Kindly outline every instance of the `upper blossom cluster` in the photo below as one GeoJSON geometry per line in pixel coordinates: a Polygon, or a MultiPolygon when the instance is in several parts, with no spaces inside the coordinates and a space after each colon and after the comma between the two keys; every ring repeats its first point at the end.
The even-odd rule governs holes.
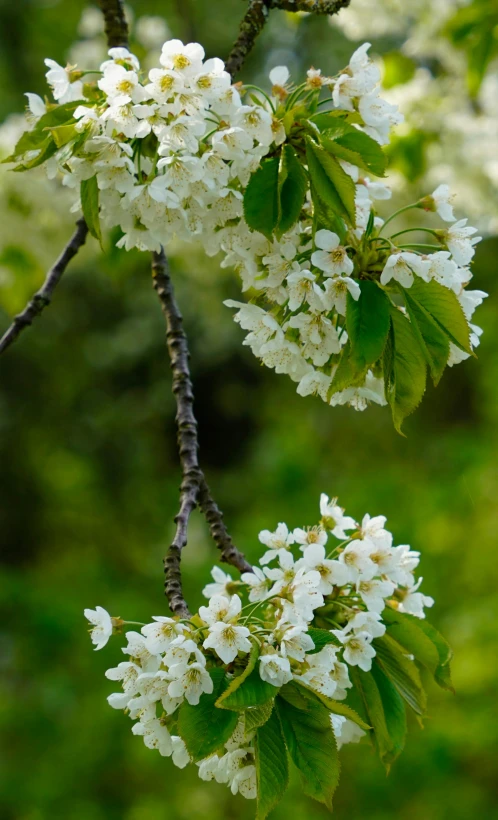
{"type": "MultiPolygon", "coordinates": [[[[343,701],[352,685],[349,672],[353,666],[368,672],[377,653],[372,642],[385,634],[384,607],[424,618],[424,607],[432,606],[433,599],[422,594],[414,575],[420,556],[405,545],[395,547],[384,516],[365,515],[359,525],[340,508],[336,501],[323,494],[320,500],[320,519],[318,525],[290,530],[283,522],[272,532],[264,529],[258,537],[265,550],[256,566],[237,581],[217,567],[212,570],[213,581],[203,591],[209,602],[190,618],[181,620],[158,615],[139,632],[127,632],[127,645],[122,650],[130,658],[106,673],[108,678],[122,683],[123,691],[108,696],[112,707],[126,710],[133,721],[132,733],[143,736],[145,744],[172,758],[177,766],[186,766],[191,757],[180,734],[172,734],[182,702],[197,706],[202,696],[213,694],[213,669],[224,668],[229,682],[245,667],[258,669],[260,679],[277,690],[292,682],[333,701],[343,701]]],[[[256,797],[253,737],[241,718],[222,756],[217,752],[198,762],[200,778],[223,782],[246,797],[256,797]]],[[[99,650],[115,628],[127,623],[110,617],[101,607],[84,612],[93,625],[92,639],[99,650]]],[[[331,721],[339,744],[359,739],[364,731],[339,713],[331,721]]]]}
{"type": "Polygon", "coordinates": [[[88,73],[48,61],[47,77],[58,105],[47,107],[37,95],[28,95],[33,127],[13,156],[25,168],[45,161],[49,174],[61,173],[64,185],[80,188],[84,215],[108,227],[121,228],[120,246],[157,251],[172,238],[201,241],[208,255],[223,254],[222,264],[238,271],[250,303],[226,302],[238,310],[234,318],[248,333],[244,342],[265,365],[290,376],[302,396],[315,394],[331,405],[348,404],[361,411],[371,402],[391,405],[396,428],[419,403],[425,390],[426,367],[437,384],[445,367],[466,360],[478,344],[482,330],[472,322],[473,312],[487,294],[466,289],[472,278],[470,266],[479,237],[464,218],[455,222],[449,188],[445,184],[409,207],[435,212],[451,226],[442,228],[419,227],[428,244],[410,241],[411,228],[388,235],[386,229],[398,212],[381,220],[374,203],[391,198],[389,187],[371,177],[385,172],[385,158],[380,147],[388,142],[390,130],[402,120],[397,108],[379,96],[380,68],[369,58],[367,42],[354,51],[348,67],[331,78],[312,68],[300,85],[293,84],[286,66],[275,67],[270,74],[271,92],[256,89],[246,100],[249,88],[233,84],[220,59],[205,60],[202,45],[172,40],[163,45],[159,65],[144,76],[136,57],[124,48],[111,49],[93,84],[85,82],[88,73]],[[408,358],[415,363],[407,377],[410,396],[395,374],[408,358]]]}

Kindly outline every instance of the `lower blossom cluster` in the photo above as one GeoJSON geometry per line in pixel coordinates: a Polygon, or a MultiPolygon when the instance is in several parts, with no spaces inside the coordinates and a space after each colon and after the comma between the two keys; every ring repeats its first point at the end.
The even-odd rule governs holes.
{"type": "MultiPolygon", "coordinates": [[[[354,667],[369,673],[376,651],[373,642],[387,632],[382,613],[386,609],[424,619],[424,607],[431,607],[434,600],[419,591],[421,580],[414,578],[420,555],[407,545],[393,546],[393,537],[385,527],[386,517],[365,515],[360,524],[345,514],[336,501],[323,494],[320,499],[320,520],[315,526],[290,530],[283,522],[273,531],[260,531],[259,540],[265,549],[257,565],[237,581],[218,567],[212,569],[212,581],[202,590],[208,601],[194,616],[182,619],[157,615],[139,631],[126,631],[125,660],[106,672],[107,679],[120,682],[123,691],[109,695],[108,702],[114,708],[125,711],[133,722],[132,733],[142,736],[146,746],[172,758],[174,764],[183,769],[192,759],[181,733],[181,710],[184,703],[195,707],[213,692],[213,670],[221,671],[228,686],[252,669],[257,669],[261,680],[278,690],[291,682],[327,700],[328,705],[344,701],[353,685],[349,671],[354,667]]],[[[248,799],[257,795],[253,740],[254,729],[246,723],[243,711],[231,736],[216,753],[197,761],[199,777],[225,784],[248,799]]],[[[92,626],[91,637],[98,650],[127,623],[99,608],[84,611],[92,626]]],[[[339,712],[329,716],[338,745],[359,740],[365,731],[339,712]]]]}

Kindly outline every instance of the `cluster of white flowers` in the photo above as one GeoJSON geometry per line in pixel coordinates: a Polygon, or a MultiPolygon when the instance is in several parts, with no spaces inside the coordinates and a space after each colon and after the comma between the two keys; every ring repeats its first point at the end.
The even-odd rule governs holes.
{"type": "MultiPolygon", "coordinates": [[[[291,530],[281,522],[273,533],[264,529],[258,537],[266,549],[257,566],[236,581],[217,566],[212,571],[213,580],[203,591],[210,602],[188,620],[157,616],[139,632],[126,632],[127,644],[122,650],[130,659],[105,672],[108,679],[122,683],[123,692],[111,694],[107,700],[113,708],[125,710],[134,722],[132,732],[143,737],[145,744],[183,768],[191,760],[183,739],[170,732],[182,702],[197,706],[203,693],[213,693],[212,668],[222,667],[230,680],[256,651],[260,678],[277,689],[293,681],[327,698],[342,701],[352,685],[347,668],[356,666],[368,673],[376,653],[372,642],[387,631],[381,615],[386,606],[424,619],[424,608],[433,605],[433,599],[422,594],[414,574],[420,555],[404,545],[394,547],[391,533],[385,529],[386,517],[365,515],[359,524],[344,513],[335,500],[321,494],[319,525],[291,530]],[[244,606],[240,596],[245,595],[248,601],[244,606]]],[[[227,745],[225,755],[214,754],[199,762],[199,776],[206,780],[215,779],[249,798],[257,796],[252,731],[246,731],[243,715],[227,745]]],[[[92,626],[92,640],[100,650],[114,631],[120,631],[126,622],[112,618],[101,608],[84,611],[92,626]]],[[[339,744],[358,740],[365,733],[347,718],[333,714],[331,722],[339,744]]]]}
{"type": "MultiPolygon", "coordinates": [[[[143,75],[137,58],[124,48],[113,48],[101,66],[96,85],[84,84],[87,73],[48,61],[47,79],[59,104],[71,104],[87,95],[86,103],[74,107],[75,135],[45,162],[50,175],[61,172],[64,184],[73,188],[94,177],[97,181],[101,224],[108,228],[119,226],[123,234],[117,244],[128,249],[157,250],[171,239],[200,240],[209,255],[223,254],[222,266],[234,268],[241,275],[243,291],[249,292],[250,303],[227,301],[227,306],[239,308],[234,318],[248,333],[244,342],[265,365],[290,376],[302,396],[316,394],[332,405],[348,404],[361,411],[370,403],[386,404],[384,380],[370,369],[350,387],[334,391],[331,387],[341,352],[348,340],[346,313],[347,297],[359,300],[361,279],[370,279],[389,289],[395,281],[409,288],[417,276],[425,282],[435,281],[456,293],[467,319],[472,346],[478,345],[481,329],[470,323],[474,309],[486,295],[481,291],[464,291],[472,276],[469,267],[477,240],[476,230],[460,220],[447,229],[430,231],[438,241],[426,254],[422,245],[403,245],[381,232],[394,215],[384,221],[374,213],[374,201],[390,199],[389,188],[339,156],[340,172],[350,177],[355,194],[355,218],[350,225],[339,219],[335,231],[316,224],[310,190],[295,225],[277,238],[250,228],[244,216],[244,191],[263,158],[280,150],[283,143],[303,139],[295,131],[295,121],[310,104],[305,127],[319,132],[311,117],[318,104],[326,104],[331,115],[340,113],[339,123],[353,117],[354,128],[382,145],[387,144],[392,126],[402,122],[397,107],[379,96],[380,70],[368,57],[369,43],[362,44],[352,55],[349,66],[335,77],[324,77],[318,69],[309,69],[305,82],[295,87],[284,65],[270,72],[271,94],[258,90],[245,102],[250,89],[233,85],[221,59],[205,60],[202,45],[172,40],[162,46],[160,66],[143,75]]],[[[443,185],[413,206],[436,212],[446,221],[454,220],[448,187],[443,185]]],[[[27,94],[33,127],[46,111],[46,105],[37,95],[27,94]]],[[[471,355],[452,344],[449,365],[471,355]]]]}
{"type": "MultiPolygon", "coordinates": [[[[125,48],[112,48],[109,53],[110,58],[102,63],[94,99],[75,108],[74,116],[78,121],[77,129],[85,138],[80,150],[69,156],[65,146],[48,162],[49,173],[62,172],[64,184],[74,187],[96,175],[98,181],[101,222],[107,227],[119,226],[124,235],[117,244],[128,249],[157,250],[174,237],[186,240],[212,234],[242,214],[242,189],[273,142],[285,139],[284,126],[261,104],[244,105],[221,60],[215,58],[205,61],[203,47],[195,43],[185,45],[176,39],[163,44],[159,67],[151,69],[146,78],[142,77],[138,59],[125,48]]],[[[47,59],[47,79],[59,105],[83,99],[85,88],[75,67],[64,68],[47,59]]],[[[29,108],[34,121],[46,112],[45,103],[36,95],[28,94],[29,108]]]]}

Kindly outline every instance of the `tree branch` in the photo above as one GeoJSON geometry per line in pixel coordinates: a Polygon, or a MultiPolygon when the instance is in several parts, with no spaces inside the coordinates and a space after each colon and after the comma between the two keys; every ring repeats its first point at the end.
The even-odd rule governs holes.
{"type": "Polygon", "coordinates": [[[227,60],[225,67],[232,77],[238,73],[255,43],[256,39],[266,24],[271,9],[277,9],[295,12],[303,11],[308,13],[333,15],[350,4],[351,0],[250,0],[248,9],[240,24],[238,36],[227,60]]]}
{"type": "Polygon", "coordinates": [[[117,47],[123,47],[128,48],[128,42],[129,34],[122,0],[99,0],[99,4],[103,14],[105,23],[105,30],[108,48],[117,47]]]}
{"type": "Polygon", "coordinates": [[[259,34],[264,27],[268,19],[270,4],[270,0],[250,0],[248,9],[241,22],[239,28],[239,33],[225,64],[225,69],[233,78],[240,70],[248,55],[252,49],[259,34]]]}
{"type": "Polygon", "coordinates": [[[171,610],[182,617],[188,617],[188,607],[183,595],[180,569],[181,553],[187,542],[187,531],[190,515],[198,504],[206,517],[213,539],[221,551],[221,559],[243,571],[250,571],[251,567],[233,544],[224,524],[222,514],[212,498],[203,473],[199,465],[197,423],[193,409],[194,398],[189,366],[190,357],[187,338],[183,326],[183,319],[176,301],[165,252],[153,253],[152,272],[154,288],[159,298],[166,321],[166,339],[173,377],[172,389],[177,405],[176,419],[178,448],[183,477],[180,489],[180,509],[175,518],[176,532],[164,561],[166,578],[165,591],[171,610]]]}
{"type": "Polygon", "coordinates": [[[50,304],[55,289],[69,263],[84,243],[88,233],[88,229],[84,219],[79,219],[76,224],[76,229],[70,240],[53,266],[49,271],[42,286],[35,294],[21,313],[16,316],[8,329],[0,340],[0,353],[4,352],[18,337],[25,328],[31,325],[35,317],[41,314],[45,307],[50,304]]]}

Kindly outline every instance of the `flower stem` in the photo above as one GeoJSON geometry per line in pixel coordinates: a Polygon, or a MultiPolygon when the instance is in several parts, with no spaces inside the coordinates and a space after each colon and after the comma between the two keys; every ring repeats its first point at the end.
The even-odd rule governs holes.
{"type": "Polygon", "coordinates": [[[418,203],[414,203],[403,207],[394,212],[384,223],[379,232],[379,236],[388,224],[395,218],[402,213],[409,211],[407,210],[415,209],[419,207],[418,203]]]}

